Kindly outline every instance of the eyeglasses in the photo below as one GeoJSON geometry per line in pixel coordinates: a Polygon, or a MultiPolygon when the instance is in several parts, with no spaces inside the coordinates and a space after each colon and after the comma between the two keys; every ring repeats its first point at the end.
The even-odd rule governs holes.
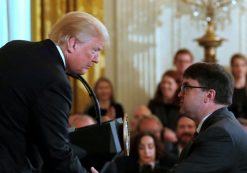
{"type": "Polygon", "coordinates": [[[186,92],[188,88],[192,88],[191,89],[195,88],[208,89],[208,87],[202,86],[197,86],[185,85],[181,85],[180,91],[182,92],[186,92]]]}

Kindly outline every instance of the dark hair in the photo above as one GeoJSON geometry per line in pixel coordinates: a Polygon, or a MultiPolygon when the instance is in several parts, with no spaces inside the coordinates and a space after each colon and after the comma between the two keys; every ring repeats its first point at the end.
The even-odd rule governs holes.
{"type": "Polygon", "coordinates": [[[215,103],[229,105],[232,103],[233,89],[234,88],[233,81],[230,75],[226,72],[222,66],[218,64],[208,63],[195,63],[186,69],[183,76],[185,78],[190,78],[194,80],[197,80],[200,85],[209,89],[213,89],[216,91],[215,102],[215,103]]]}
{"type": "Polygon", "coordinates": [[[135,158],[133,159],[138,160],[139,158],[139,154],[138,150],[139,146],[140,143],[142,138],[145,136],[151,136],[149,137],[153,138],[155,146],[156,157],[155,159],[157,160],[161,158],[163,156],[164,146],[156,137],[153,133],[145,131],[146,132],[140,132],[135,135],[131,140],[130,151],[130,157],[135,158]]]}
{"type": "MultiPolygon", "coordinates": [[[[231,67],[233,67],[234,63],[234,62],[236,59],[243,60],[247,66],[247,60],[245,56],[242,54],[238,53],[233,55],[232,55],[230,63],[231,63],[231,67]]],[[[245,84],[245,92],[247,95],[247,81],[245,84]]],[[[233,69],[231,72],[232,72],[232,75],[235,79],[236,77],[234,73],[233,74],[233,69]]],[[[246,77],[247,79],[247,76],[246,77]]]]}
{"type": "Polygon", "coordinates": [[[94,92],[95,92],[97,97],[98,97],[97,94],[96,90],[97,90],[98,87],[101,82],[105,82],[108,83],[111,89],[112,93],[110,100],[112,105],[113,103],[114,105],[115,101],[113,89],[112,83],[111,82],[108,78],[104,77],[100,77],[95,83],[94,88],[94,92]]]}
{"type": "Polygon", "coordinates": [[[247,60],[245,56],[243,54],[237,53],[235,54],[233,54],[230,61],[232,67],[233,65],[235,60],[238,59],[244,60],[247,65],[247,60]]]}
{"type": "MultiPolygon", "coordinates": [[[[237,54],[232,55],[230,62],[231,63],[231,67],[233,67],[234,63],[235,60],[240,59],[238,60],[243,60],[247,66],[247,61],[246,57],[242,54],[237,53],[237,54]]],[[[232,70],[232,74],[235,79],[235,75],[232,70]]]]}
{"type": "Polygon", "coordinates": [[[183,54],[188,54],[191,58],[191,62],[193,62],[193,58],[194,60],[193,55],[188,49],[182,48],[184,49],[179,49],[175,54],[173,60],[174,65],[175,63],[175,62],[177,59],[178,55],[183,54]]]}
{"type": "MultiPolygon", "coordinates": [[[[173,70],[169,70],[165,72],[162,76],[161,80],[158,85],[156,89],[155,96],[154,95],[154,100],[158,102],[163,102],[163,96],[160,86],[162,81],[165,76],[169,76],[169,77],[173,78],[178,85],[178,87],[181,83],[181,80],[177,72],[173,70]]],[[[177,101],[177,96],[178,92],[176,92],[174,96],[174,102],[177,101]]]]}

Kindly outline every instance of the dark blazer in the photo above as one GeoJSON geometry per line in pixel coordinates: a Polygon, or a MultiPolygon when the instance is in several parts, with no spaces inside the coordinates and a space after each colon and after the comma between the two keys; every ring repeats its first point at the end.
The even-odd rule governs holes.
{"type": "Polygon", "coordinates": [[[61,57],[54,43],[50,40],[45,40],[40,42],[12,41],[8,43],[0,49],[0,133],[0,173],[9,173],[14,172],[27,173],[33,170],[41,171],[41,166],[44,172],[63,173],[61,172],[72,173],[77,173],[85,171],[81,166],[79,161],[72,152],[68,138],[68,133],[67,129],[68,125],[68,115],[70,111],[72,95],[70,86],[65,72],[65,68],[61,57]]]}
{"type": "Polygon", "coordinates": [[[242,88],[234,88],[233,96],[232,100],[232,104],[230,105],[228,109],[232,112],[233,112],[236,118],[241,118],[239,117],[246,118],[247,118],[247,96],[246,87],[242,88]]]}
{"type": "Polygon", "coordinates": [[[153,114],[159,118],[163,125],[164,126],[169,128],[175,131],[176,129],[176,124],[179,114],[179,106],[175,103],[170,104],[166,104],[162,102],[157,101],[153,99],[149,101],[148,106],[153,114]]]}
{"type": "Polygon", "coordinates": [[[216,111],[207,118],[203,124],[200,133],[195,138],[192,143],[185,148],[181,154],[180,158],[181,162],[172,172],[179,173],[247,173],[247,134],[235,118],[233,114],[226,109],[228,108],[221,108],[216,111]]]}

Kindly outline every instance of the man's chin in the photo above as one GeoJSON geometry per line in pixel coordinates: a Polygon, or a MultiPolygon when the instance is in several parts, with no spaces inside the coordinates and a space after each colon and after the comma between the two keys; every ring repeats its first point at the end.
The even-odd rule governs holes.
{"type": "Polygon", "coordinates": [[[87,69],[81,69],[83,70],[78,70],[76,73],[76,74],[83,75],[89,70],[87,69]]]}
{"type": "Polygon", "coordinates": [[[75,74],[84,75],[88,70],[89,69],[76,70],[66,69],[66,72],[71,74],[75,74]]]}
{"type": "Polygon", "coordinates": [[[80,75],[84,75],[87,71],[86,69],[86,71],[82,71],[80,74],[80,75]]]}
{"type": "Polygon", "coordinates": [[[184,146],[188,144],[192,139],[190,140],[182,140],[182,138],[179,142],[180,144],[184,146]]]}
{"type": "Polygon", "coordinates": [[[193,137],[191,136],[189,137],[185,137],[180,140],[184,143],[187,143],[191,141],[193,137]]]}

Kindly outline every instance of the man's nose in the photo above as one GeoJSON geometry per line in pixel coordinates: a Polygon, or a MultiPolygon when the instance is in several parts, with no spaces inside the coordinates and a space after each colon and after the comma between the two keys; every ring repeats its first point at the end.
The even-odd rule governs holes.
{"type": "Polygon", "coordinates": [[[99,54],[97,53],[93,58],[93,62],[97,64],[99,61],[99,54]]]}

